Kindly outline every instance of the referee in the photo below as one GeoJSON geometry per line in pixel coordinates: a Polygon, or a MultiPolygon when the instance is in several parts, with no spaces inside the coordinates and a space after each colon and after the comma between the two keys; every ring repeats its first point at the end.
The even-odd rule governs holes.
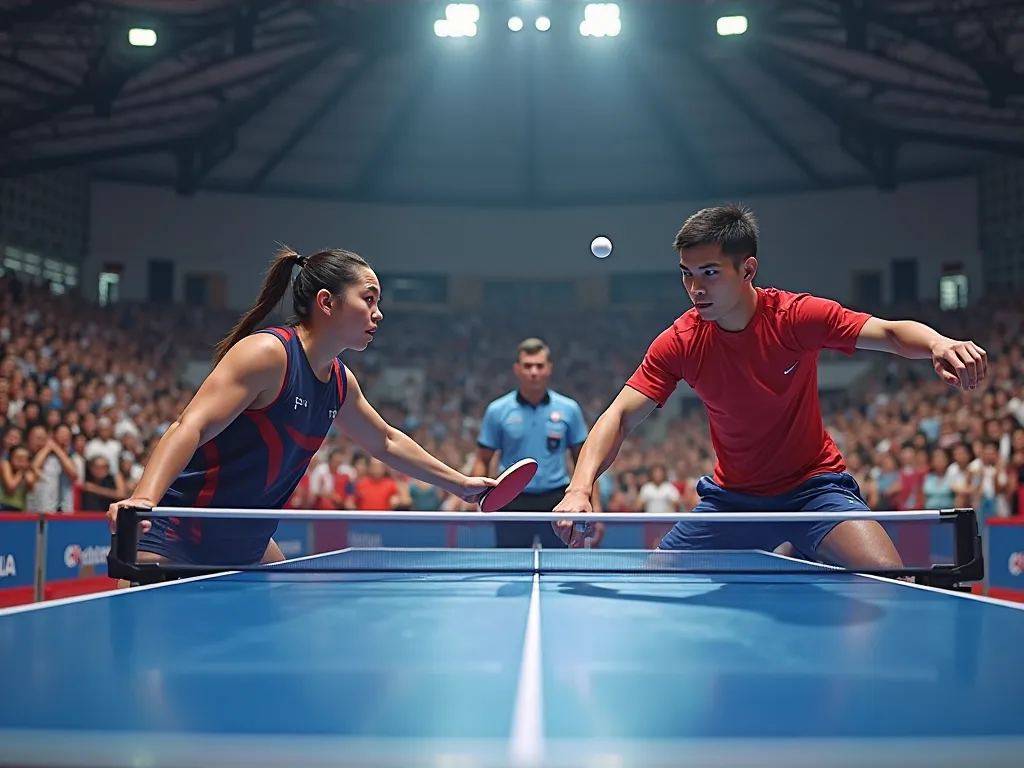
{"type": "MultiPolygon", "coordinates": [[[[552,368],[549,348],[541,339],[529,338],[519,344],[513,369],[519,384],[518,389],[493,400],[486,409],[479,434],[477,454],[472,473],[477,476],[488,476],[494,454],[499,453],[498,474],[522,458],[535,458],[538,463],[538,471],[524,491],[501,511],[550,512],[561,500],[571,478],[565,460],[568,451],[575,462],[589,432],[582,411],[577,401],[547,388],[552,368]]],[[[524,521],[496,523],[496,545],[500,548],[531,548],[536,543],[545,548],[562,548],[566,546],[554,532],[549,522],[536,523],[524,521]]],[[[596,483],[592,501],[596,512],[600,510],[596,483]]],[[[599,531],[591,544],[596,547],[603,532],[599,531]]]]}

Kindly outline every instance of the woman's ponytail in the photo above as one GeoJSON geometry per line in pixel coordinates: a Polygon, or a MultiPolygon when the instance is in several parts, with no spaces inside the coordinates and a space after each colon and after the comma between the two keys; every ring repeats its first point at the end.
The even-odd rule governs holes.
{"type": "Polygon", "coordinates": [[[265,277],[260,293],[255,303],[238,322],[224,339],[219,342],[215,348],[214,365],[218,363],[237,342],[257,329],[276,306],[281,303],[291,283],[291,275],[294,264],[302,262],[302,256],[286,246],[282,246],[275,258],[265,277]]]}

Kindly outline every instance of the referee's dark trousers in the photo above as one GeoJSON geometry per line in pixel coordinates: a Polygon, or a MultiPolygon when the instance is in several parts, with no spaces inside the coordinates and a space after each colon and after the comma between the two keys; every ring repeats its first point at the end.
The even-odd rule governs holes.
{"type": "MultiPolygon", "coordinates": [[[[517,522],[501,522],[495,524],[497,548],[533,548],[536,541],[541,548],[567,548],[555,533],[550,522],[517,522]]],[[[538,493],[523,493],[503,508],[502,512],[552,512],[554,508],[564,497],[565,487],[538,493]]]]}

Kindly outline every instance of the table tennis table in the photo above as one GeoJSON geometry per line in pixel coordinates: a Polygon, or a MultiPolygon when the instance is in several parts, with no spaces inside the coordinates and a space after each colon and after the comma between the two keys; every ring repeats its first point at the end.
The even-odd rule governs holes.
{"type": "Polygon", "coordinates": [[[766,571],[759,575],[628,572],[641,552],[541,550],[344,550],[303,559],[324,573],[295,573],[277,567],[207,576],[0,611],[0,763],[7,765],[141,766],[320,765],[542,766],[723,765],[849,766],[880,765],[1024,765],[1024,605],[808,565],[806,573],[771,573],[793,562],[768,552],[700,553],[766,571]],[[361,570],[360,563],[390,559],[391,571],[361,570]],[[586,557],[587,572],[573,571],[572,558],[586,557]]]}

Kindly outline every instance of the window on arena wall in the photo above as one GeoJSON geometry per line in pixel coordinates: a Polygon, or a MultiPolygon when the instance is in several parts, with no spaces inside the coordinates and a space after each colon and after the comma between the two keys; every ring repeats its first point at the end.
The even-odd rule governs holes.
{"type": "Polygon", "coordinates": [[[440,274],[416,273],[385,273],[378,274],[386,301],[392,305],[443,305],[448,301],[449,293],[448,276],[440,274]]]}
{"type": "Polygon", "coordinates": [[[612,304],[648,306],[653,305],[676,305],[685,300],[685,290],[677,276],[666,277],[666,272],[656,273],[624,273],[616,275],[609,282],[609,300],[612,304]]]}
{"type": "Polygon", "coordinates": [[[0,273],[13,273],[26,282],[38,285],[47,284],[52,293],[59,295],[75,289],[78,285],[78,267],[62,260],[42,256],[36,253],[11,246],[5,247],[0,273]]]}
{"type": "Polygon", "coordinates": [[[119,298],[119,290],[120,274],[113,272],[103,272],[99,275],[98,284],[98,299],[100,306],[107,306],[118,302],[119,298]]]}
{"type": "Polygon", "coordinates": [[[496,280],[489,280],[483,283],[483,299],[487,308],[505,310],[517,310],[527,308],[548,309],[554,307],[565,309],[575,307],[574,283],[569,280],[538,280],[534,281],[496,280]]]}
{"type": "Polygon", "coordinates": [[[966,308],[968,304],[968,278],[962,274],[946,275],[940,277],[939,288],[939,302],[941,310],[948,311],[966,308]]]}

